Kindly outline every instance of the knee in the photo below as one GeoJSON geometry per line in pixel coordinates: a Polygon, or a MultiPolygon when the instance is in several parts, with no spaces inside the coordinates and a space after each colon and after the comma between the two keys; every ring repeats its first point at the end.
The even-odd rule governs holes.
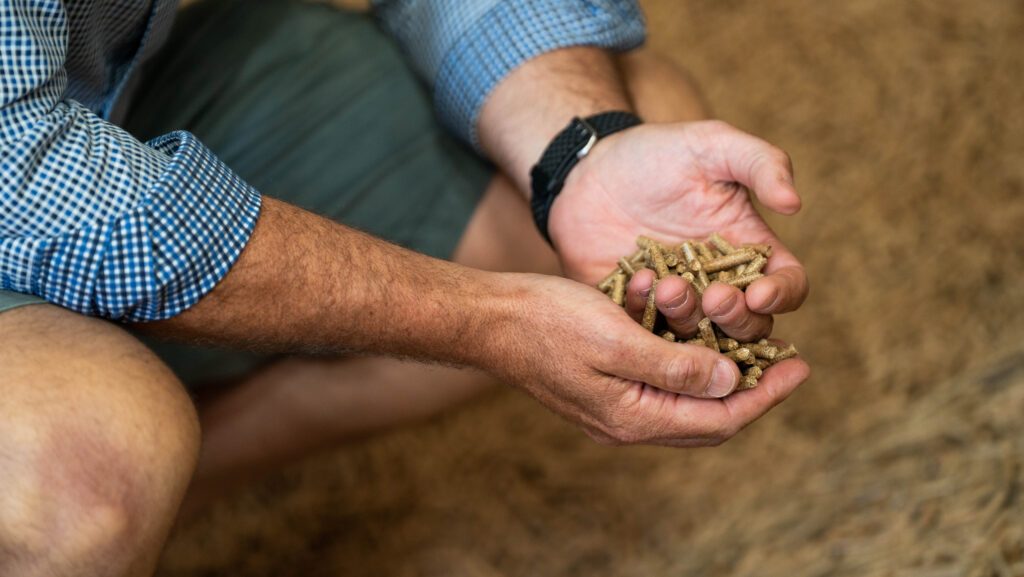
{"type": "Polygon", "coordinates": [[[64,362],[44,364],[49,351],[35,347],[39,334],[32,335],[16,359],[0,358],[7,370],[0,377],[0,388],[5,394],[0,403],[0,554],[0,574],[113,575],[142,573],[153,566],[190,478],[199,446],[198,420],[188,398],[170,373],[155,369],[144,348],[124,347],[130,337],[101,331],[92,335],[119,351],[100,366],[87,350],[91,345],[68,344],[59,350],[64,362]]]}
{"type": "Polygon", "coordinates": [[[697,84],[686,70],[667,57],[649,48],[645,48],[619,55],[619,66],[625,83],[634,104],[641,117],[650,122],[666,122],[702,120],[710,116],[709,107],[697,84]]]}
{"type": "Polygon", "coordinates": [[[43,568],[67,567],[88,575],[87,567],[107,567],[111,575],[117,575],[138,564],[153,561],[173,520],[191,474],[198,450],[198,431],[194,414],[170,408],[158,418],[148,422],[136,418],[124,419],[108,411],[93,411],[83,406],[72,418],[54,421],[26,419],[0,424],[0,483],[5,488],[0,494],[0,559],[0,574],[18,574],[2,570],[6,563],[43,568]]]}
{"type": "Polygon", "coordinates": [[[106,567],[113,576],[139,564],[153,561],[170,527],[194,467],[199,441],[194,415],[169,413],[149,423],[90,411],[86,406],[76,418],[54,422],[5,423],[0,430],[0,482],[5,488],[0,494],[0,559],[8,555],[10,563],[50,568],[67,567],[88,575],[87,567],[106,567]]]}

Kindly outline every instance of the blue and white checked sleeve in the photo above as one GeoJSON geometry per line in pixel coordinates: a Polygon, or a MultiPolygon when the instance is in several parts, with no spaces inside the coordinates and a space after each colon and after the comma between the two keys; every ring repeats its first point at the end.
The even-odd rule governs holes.
{"type": "Polygon", "coordinates": [[[596,46],[621,52],[637,47],[645,40],[646,30],[642,12],[634,0],[373,0],[376,12],[384,27],[399,43],[419,74],[434,86],[435,108],[443,124],[453,133],[478,147],[476,127],[479,110],[494,87],[509,73],[524,62],[545,52],[572,46],[596,46]]]}
{"type": "Polygon", "coordinates": [[[68,25],[64,2],[7,2],[0,3],[0,269],[0,288],[34,294],[67,308],[90,315],[128,321],[144,321],[168,318],[188,308],[211,289],[228,270],[248,240],[259,212],[260,195],[227,168],[190,133],[176,132],[143,144],[78,103],[64,98],[67,85],[66,60],[68,25]]]}

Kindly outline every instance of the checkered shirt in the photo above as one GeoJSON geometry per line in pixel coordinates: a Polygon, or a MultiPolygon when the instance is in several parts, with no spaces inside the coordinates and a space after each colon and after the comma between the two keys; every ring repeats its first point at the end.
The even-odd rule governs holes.
{"type": "MultiPolygon", "coordinates": [[[[225,275],[249,239],[259,212],[260,194],[219,161],[193,134],[179,130],[142,144],[116,125],[126,110],[138,66],[164,42],[176,7],[175,0],[0,0],[0,289],[33,294],[83,314],[125,321],[149,321],[171,317],[192,306],[225,275]]],[[[477,113],[489,93],[506,74],[533,56],[564,46],[594,45],[623,51],[643,42],[643,17],[633,0],[379,0],[375,5],[382,24],[400,43],[420,75],[434,87],[435,105],[443,123],[459,136],[474,143],[477,113]]]]}

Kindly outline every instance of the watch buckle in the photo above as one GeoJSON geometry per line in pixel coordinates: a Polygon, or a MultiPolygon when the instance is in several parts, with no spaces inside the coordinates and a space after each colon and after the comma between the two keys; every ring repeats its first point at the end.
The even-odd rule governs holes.
{"type": "Polygon", "coordinates": [[[576,154],[576,159],[581,159],[587,155],[598,140],[598,133],[596,129],[585,120],[577,117],[576,120],[589,134],[589,140],[576,154]]]}

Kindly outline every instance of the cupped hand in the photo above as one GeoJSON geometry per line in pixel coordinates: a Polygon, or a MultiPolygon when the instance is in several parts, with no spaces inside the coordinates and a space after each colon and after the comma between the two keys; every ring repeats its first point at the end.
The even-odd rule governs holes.
{"type": "Polygon", "coordinates": [[[787,397],[810,374],[807,365],[797,356],[766,369],[757,388],[733,393],[740,375],[735,363],[709,348],[667,341],[643,329],[607,297],[578,283],[555,277],[514,274],[518,290],[512,306],[511,322],[494,330],[497,355],[488,368],[507,381],[520,386],[552,410],[575,423],[597,441],[607,444],[655,444],[675,446],[718,445],[787,397]]]}
{"type": "MultiPolygon", "coordinates": [[[[794,311],[805,299],[809,288],[804,268],[767,227],[750,200],[748,189],[769,209],[788,216],[800,210],[801,202],[795,190],[789,158],[782,150],[719,121],[641,125],[602,139],[570,174],[562,192],[553,204],[548,229],[567,276],[592,285],[600,281],[620,257],[634,252],[636,236],[643,235],[666,242],[706,238],[715,231],[732,243],[768,243],[774,248],[763,277],[743,291],[722,283],[713,283],[700,300],[686,282],[658,283],[655,301],[673,329],[682,334],[693,334],[698,320],[705,315],[733,337],[743,340],[759,338],[771,332],[772,314],[794,311]]],[[[652,286],[653,274],[636,274],[627,291],[627,311],[635,315],[652,286]]]]}

